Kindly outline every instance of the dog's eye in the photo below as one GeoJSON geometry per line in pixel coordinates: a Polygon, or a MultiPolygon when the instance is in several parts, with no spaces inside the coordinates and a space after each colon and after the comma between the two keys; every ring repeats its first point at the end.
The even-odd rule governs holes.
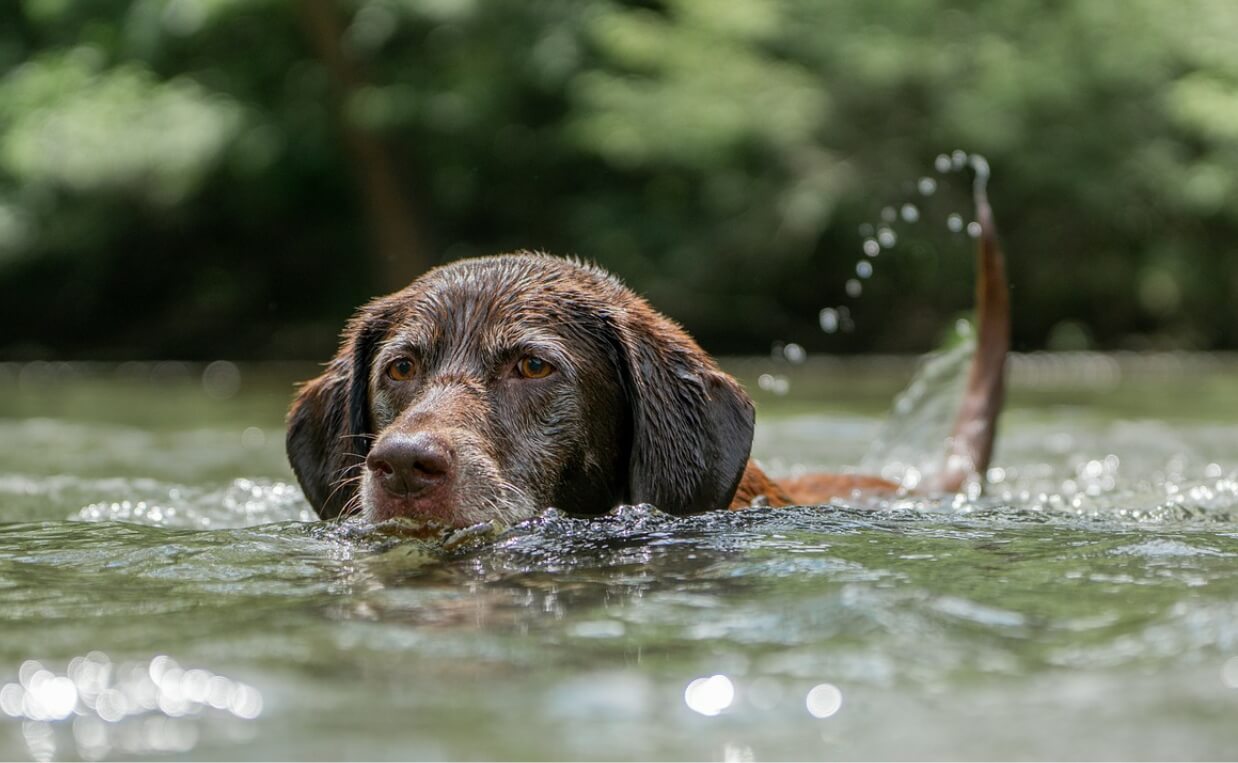
{"type": "Polygon", "coordinates": [[[519,375],[524,378],[531,379],[539,379],[547,377],[555,370],[553,366],[546,361],[534,356],[525,356],[517,365],[517,370],[519,375]]]}
{"type": "Polygon", "coordinates": [[[415,363],[411,359],[405,358],[400,358],[391,362],[387,367],[386,374],[390,379],[401,382],[410,380],[414,376],[416,369],[415,363]]]}

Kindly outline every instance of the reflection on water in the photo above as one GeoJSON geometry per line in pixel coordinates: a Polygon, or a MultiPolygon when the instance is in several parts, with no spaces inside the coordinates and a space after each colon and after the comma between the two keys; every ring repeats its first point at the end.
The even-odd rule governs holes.
{"type": "MultiPolygon", "coordinates": [[[[0,463],[0,757],[504,758],[1105,757],[1217,758],[1237,750],[1238,652],[1238,376],[1225,366],[1189,375],[1196,394],[1182,395],[1183,374],[1140,371],[1121,358],[1075,367],[1057,358],[1031,375],[1018,369],[988,494],[975,498],[857,500],[829,508],[760,509],[679,519],[635,506],[592,520],[548,512],[521,525],[442,536],[399,525],[316,523],[282,463],[280,421],[290,386],[246,369],[216,370],[217,383],[242,380],[229,398],[206,390],[201,369],[187,368],[182,386],[78,381],[0,402],[0,441],[11,443],[0,463]]],[[[763,393],[756,454],[780,472],[860,463],[873,441],[891,440],[880,413],[908,371],[837,366],[812,357],[793,367],[792,394],[763,393]]]]}
{"type": "Polygon", "coordinates": [[[113,663],[106,654],[97,651],[70,659],[64,674],[60,676],[35,660],[24,661],[18,670],[18,680],[0,686],[0,713],[22,721],[22,733],[31,756],[41,761],[56,758],[59,744],[70,736],[76,756],[95,761],[113,755],[184,753],[194,748],[205,724],[217,733],[228,717],[248,721],[256,719],[262,711],[262,697],[256,688],[200,668],[186,670],[164,654],[145,662],[113,663]],[[68,722],[56,727],[49,722],[68,722]]]}
{"type": "Polygon", "coordinates": [[[684,692],[684,701],[689,708],[702,715],[709,716],[717,715],[731,706],[735,696],[735,690],[732,682],[726,675],[716,675],[708,677],[698,678],[689,683],[684,692]]]}

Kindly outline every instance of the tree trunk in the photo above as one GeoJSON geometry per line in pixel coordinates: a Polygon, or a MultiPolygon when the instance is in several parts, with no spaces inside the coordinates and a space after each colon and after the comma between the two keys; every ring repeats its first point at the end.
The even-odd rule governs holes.
{"type": "Polygon", "coordinates": [[[317,57],[330,76],[332,89],[331,110],[352,160],[351,164],[362,196],[374,247],[375,271],[383,291],[393,291],[403,287],[432,264],[424,249],[424,242],[414,218],[412,202],[396,170],[398,165],[389,147],[379,135],[354,123],[349,117],[346,107],[351,97],[364,86],[363,76],[341,43],[343,29],[334,0],[299,0],[310,43],[317,57]]]}

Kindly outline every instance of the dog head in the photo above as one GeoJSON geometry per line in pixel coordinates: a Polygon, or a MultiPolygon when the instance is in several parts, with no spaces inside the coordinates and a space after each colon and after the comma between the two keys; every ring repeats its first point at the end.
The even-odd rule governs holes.
{"type": "Polygon", "coordinates": [[[339,352],[323,374],[303,385],[289,413],[287,441],[289,460],[309,501],[323,518],[359,513],[375,521],[407,515],[459,527],[489,520],[512,523],[552,506],[572,514],[600,514],[621,503],[650,503],[669,513],[682,514],[727,507],[747,463],[753,430],[753,405],[744,391],[678,326],[601,269],[546,255],[526,253],[460,261],[431,270],[404,290],[364,305],[347,326],[339,352]]]}

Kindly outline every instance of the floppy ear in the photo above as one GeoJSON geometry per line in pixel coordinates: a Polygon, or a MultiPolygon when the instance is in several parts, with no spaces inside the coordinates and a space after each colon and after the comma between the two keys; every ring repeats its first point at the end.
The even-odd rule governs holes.
{"type": "Polygon", "coordinates": [[[623,358],[620,362],[632,417],[632,449],[629,463],[628,502],[649,503],[668,513],[681,514],[728,508],[747,463],[753,435],[754,413],[753,403],[738,383],[722,371],[677,325],[643,306],[620,317],[618,329],[623,358]]]}
{"type": "Polygon", "coordinates": [[[340,351],[321,375],[303,385],[292,405],[287,420],[286,450],[291,465],[305,495],[320,517],[329,519],[340,515],[356,495],[355,481],[370,447],[373,433],[369,409],[369,370],[374,353],[390,325],[386,316],[363,310],[350,324],[340,351]]]}

